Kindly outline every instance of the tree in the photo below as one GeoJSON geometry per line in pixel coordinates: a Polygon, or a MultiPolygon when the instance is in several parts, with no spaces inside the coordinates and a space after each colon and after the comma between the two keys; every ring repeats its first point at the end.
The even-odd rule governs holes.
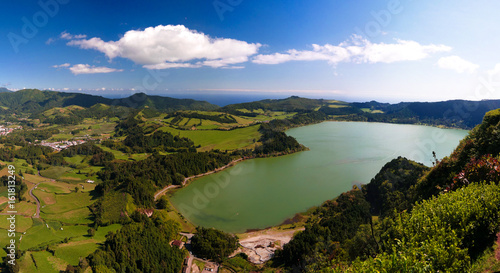
{"type": "Polygon", "coordinates": [[[94,237],[96,230],[93,228],[89,228],[87,232],[90,237],[94,237]]]}
{"type": "Polygon", "coordinates": [[[168,212],[170,209],[170,205],[168,200],[166,196],[163,196],[158,200],[157,204],[157,208],[160,209],[166,209],[168,212]]]}
{"type": "Polygon", "coordinates": [[[208,228],[198,227],[197,232],[192,238],[192,242],[193,250],[197,255],[197,256],[213,260],[220,263],[238,248],[238,239],[234,236],[212,228],[208,228]]]}

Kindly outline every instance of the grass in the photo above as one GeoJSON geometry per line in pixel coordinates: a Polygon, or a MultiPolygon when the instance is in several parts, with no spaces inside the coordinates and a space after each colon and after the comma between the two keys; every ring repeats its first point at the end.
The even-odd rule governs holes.
{"type": "Polygon", "coordinates": [[[499,246],[494,246],[484,251],[484,252],[472,265],[469,272],[496,272],[500,271],[500,261],[498,261],[495,257],[495,251],[498,247],[499,246]]]}
{"type": "MultiPolygon", "coordinates": [[[[33,193],[39,198],[42,205],[41,212],[41,218],[48,220],[56,220],[68,224],[91,224],[92,220],[91,213],[88,206],[92,204],[94,201],[90,191],[96,186],[89,184],[83,186],[89,187],[85,190],[79,190],[79,192],[63,193],[57,194],[53,192],[48,192],[43,189],[37,188],[33,193]]],[[[49,186],[58,191],[64,190],[67,192],[71,190],[60,185],[63,183],[59,183],[54,185],[48,184],[49,186]]],[[[80,188],[82,184],[78,185],[72,184],[73,190],[75,186],[80,188]]],[[[46,187],[47,184],[41,184],[46,187]]]]}
{"type": "Polygon", "coordinates": [[[50,178],[54,179],[58,179],[64,174],[72,170],[70,167],[54,166],[52,166],[47,169],[40,171],[41,176],[50,178]]]}
{"type": "Polygon", "coordinates": [[[45,213],[61,213],[70,211],[86,207],[90,205],[94,202],[93,198],[89,192],[78,192],[76,193],[55,195],[56,203],[52,205],[48,205],[41,210],[45,213]]]}
{"type": "Polygon", "coordinates": [[[198,260],[193,260],[196,265],[197,265],[200,270],[200,272],[203,271],[205,264],[205,262],[202,262],[198,260]]]}
{"type": "MultiPolygon", "coordinates": [[[[33,261],[33,259],[31,255],[31,252],[27,252],[18,260],[19,266],[19,271],[20,273],[25,272],[37,272],[38,270],[33,261]]],[[[50,272],[57,272],[55,271],[47,271],[50,272]]]]}
{"type": "Polygon", "coordinates": [[[44,190],[49,193],[70,193],[74,186],[67,183],[55,182],[50,182],[46,183],[42,183],[38,185],[37,190],[44,190]]]}
{"type": "MultiPolygon", "coordinates": [[[[51,241],[56,242],[72,237],[68,243],[62,243],[55,247],[55,257],[50,253],[45,251],[27,252],[19,261],[21,269],[20,272],[58,272],[65,269],[68,264],[77,265],[80,257],[85,257],[96,250],[99,246],[99,244],[105,242],[105,237],[108,232],[115,231],[119,229],[122,225],[116,224],[99,228],[96,232],[93,238],[88,237],[86,230],[89,228],[85,226],[62,226],[64,230],[60,230],[61,225],[57,225],[57,222],[49,222],[49,229],[41,220],[37,220],[36,229],[29,230],[28,234],[37,233],[33,235],[26,235],[21,242],[27,242],[22,245],[21,249],[26,249],[37,245],[34,244],[44,244],[51,241]],[[36,242],[26,245],[28,240],[36,240],[36,242]],[[34,259],[37,264],[33,263],[34,259]],[[33,259],[31,256],[33,253],[33,259]]],[[[0,236],[0,243],[5,243],[0,236]]]]}
{"type": "Polygon", "coordinates": [[[99,248],[98,244],[92,239],[88,240],[74,242],[71,242],[59,245],[56,249],[55,256],[65,261],[70,264],[74,265],[78,264],[81,257],[86,257],[93,252],[99,248]]]}
{"type": "Polygon", "coordinates": [[[112,120],[108,121],[101,119],[102,120],[90,119],[86,118],[82,123],[78,125],[62,126],[57,127],[61,132],[52,136],[48,141],[57,141],[74,139],[76,137],[82,137],[96,135],[100,136],[112,134],[116,125],[116,123],[112,120]],[[74,135],[70,133],[75,130],[79,130],[81,131],[74,135]]]}
{"type": "MultiPolygon", "coordinates": [[[[34,172],[35,174],[37,171],[37,170],[27,163],[27,161],[23,159],[17,159],[17,158],[12,162],[0,162],[1,163],[3,163],[3,165],[13,165],[15,168],[15,173],[17,176],[21,170],[24,176],[25,174],[26,176],[26,171],[29,170],[34,172]]],[[[8,168],[6,167],[1,170],[0,171],[0,176],[7,175],[8,175],[8,168]]]]}
{"type": "Polygon", "coordinates": [[[212,130],[180,130],[169,127],[163,127],[158,129],[169,132],[174,135],[178,135],[189,138],[194,141],[195,145],[201,145],[200,151],[205,151],[214,149],[227,150],[232,150],[252,147],[254,144],[253,139],[258,140],[261,135],[258,131],[260,125],[256,125],[228,131],[212,130]]]}
{"type": "Polygon", "coordinates": [[[258,268],[257,267],[241,257],[237,255],[237,256],[234,257],[226,261],[223,265],[233,269],[237,271],[238,272],[248,272],[252,270],[256,270],[258,268]]]}
{"type": "MultiPolygon", "coordinates": [[[[347,105],[335,104],[331,104],[327,106],[330,108],[343,108],[347,107],[347,105]]],[[[367,109],[366,107],[365,109],[367,109]]]]}
{"type": "Polygon", "coordinates": [[[87,158],[88,157],[80,155],[76,155],[72,157],[64,157],[64,160],[69,163],[77,165],[85,162],[87,158]]]}
{"type": "Polygon", "coordinates": [[[89,179],[96,181],[100,181],[97,178],[96,173],[102,169],[102,167],[96,166],[90,166],[85,163],[81,163],[83,164],[78,164],[77,169],[73,169],[69,167],[49,167],[48,169],[41,171],[41,175],[53,179],[55,179],[72,184],[73,184],[72,189],[74,189],[76,183],[83,183],[89,179]]]}
{"type": "Polygon", "coordinates": [[[182,232],[192,233],[196,232],[196,227],[190,222],[185,219],[186,218],[181,217],[181,214],[170,204],[171,211],[160,210],[160,212],[165,213],[167,214],[168,218],[173,220],[177,222],[181,225],[181,228],[182,232]]]}
{"type": "MultiPolygon", "coordinates": [[[[15,204],[15,210],[17,211],[18,215],[20,214],[26,216],[33,216],[36,211],[36,205],[35,203],[21,202],[15,204]]],[[[2,212],[6,213],[7,209],[6,209],[2,212]]]]}
{"type": "Polygon", "coordinates": [[[67,212],[59,213],[52,213],[52,214],[41,211],[40,215],[43,219],[60,221],[67,224],[92,224],[93,220],[91,212],[86,206],[85,208],[83,208],[72,210],[67,212]]]}
{"type": "Polygon", "coordinates": [[[56,204],[56,199],[55,194],[50,192],[46,192],[45,190],[36,188],[38,189],[33,191],[33,193],[39,200],[42,207],[44,206],[56,204]]]}
{"type": "Polygon", "coordinates": [[[96,145],[101,148],[105,151],[113,153],[115,157],[115,159],[121,160],[125,160],[125,161],[129,160],[138,161],[146,159],[148,156],[143,153],[137,154],[132,154],[128,155],[120,151],[111,149],[108,147],[101,145],[96,145]]]}
{"type": "Polygon", "coordinates": [[[45,178],[37,175],[25,174],[24,173],[25,180],[24,178],[24,182],[30,182],[34,184],[38,184],[38,183],[50,181],[45,178]]]}
{"type": "Polygon", "coordinates": [[[379,113],[383,114],[384,112],[380,110],[373,110],[369,108],[362,108],[360,109],[364,112],[371,113],[375,113],[373,114],[379,113]]]}
{"type": "Polygon", "coordinates": [[[38,252],[32,252],[31,251],[30,256],[32,255],[34,261],[35,260],[36,264],[36,272],[60,272],[61,270],[65,270],[66,266],[66,264],[65,263],[60,261],[51,254],[50,252],[46,251],[40,251],[38,252]]]}
{"type": "MultiPolygon", "coordinates": [[[[31,218],[29,217],[25,217],[20,215],[16,215],[15,217],[16,221],[15,223],[16,227],[16,232],[24,232],[30,228],[32,226],[33,222],[31,218]]],[[[10,222],[6,219],[11,216],[8,215],[0,215],[0,229],[4,229],[6,230],[1,232],[3,233],[5,232],[5,234],[1,234],[0,236],[7,236],[7,231],[9,228],[10,222]]],[[[4,246],[6,245],[2,245],[2,247],[4,246]]]]}
{"type": "Polygon", "coordinates": [[[99,227],[96,231],[95,235],[94,235],[93,239],[100,243],[104,242],[105,240],[105,236],[110,232],[115,232],[122,227],[121,226],[120,224],[112,224],[112,225],[101,227],[99,227]]]}
{"type": "Polygon", "coordinates": [[[69,238],[85,236],[87,233],[88,227],[79,225],[73,226],[67,225],[63,225],[62,230],[59,228],[55,229],[58,225],[54,222],[50,222],[51,224],[47,229],[47,224],[41,220],[35,219],[32,227],[26,231],[26,233],[23,238],[19,245],[20,249],[25,250],[42,245],[50,244],[54,243],[58,243],[62,241],[66,238],[69,238]]]}

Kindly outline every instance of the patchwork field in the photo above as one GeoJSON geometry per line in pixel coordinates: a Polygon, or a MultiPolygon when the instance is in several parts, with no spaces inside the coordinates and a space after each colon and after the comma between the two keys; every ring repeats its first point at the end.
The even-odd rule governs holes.
{"type": "MultiPolygon", "coordinates": [[[[21,250],[30,250],[19,260],[21,267],[21,272],[58,272],[65,269],[68,264],[78,264],[80,257],[85,257],[96,249],[105,239],[105,235],[110,231],[116,231],[121,225],[114,225],[99,228],[96,232],[94,237],[89,237],[88,233],[89,225],[93,223],[91,213],[88,207],[96,200],[93,191],[96,185],[85,183],[67,183],[53,180],[34,175],[25,175],[25,181],[29,189],[33,188],[33,194],[41,201],[41,211],[40,218],[32,218],[36,210],[36,204],[31,197],[15,205],[18,212],[16,216],[16,239],[21,250]],[[47,246],[56,247],[55,255],[41,249],[45,250],[47,246]]],[[[0,215],[0,244],[4,247],[8,242],[7,229],[9,228],[8,215],[0,215]]],[[[0,251],[0,258],[6,256],[3,247],[0,251]]],[[[4,202],[6,198],[0,196],[0,202],[4,202]]]]}
{"type": "Polygon", "coordinates": [[[212,149],[231,150],[249,148],[253,147],[261,135],[258,130],[260,125],[255,125],[237,129],[228,131],[216,130],[181,130],[166,126],[158,129],[164,131],[169,132],[174,135],[178,135],[189,138],[197,145],[202,146],[198,149],[201,151],[207,151],[212,149]]]}

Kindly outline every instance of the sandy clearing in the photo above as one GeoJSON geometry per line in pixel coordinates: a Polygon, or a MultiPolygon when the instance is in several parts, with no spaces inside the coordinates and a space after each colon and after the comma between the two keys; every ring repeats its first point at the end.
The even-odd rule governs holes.
{"type": "Polygon", "coordinates": [[[276,250],[281,248],[290,241],[295,233],[304,229],[303,227],[295,229],[287,230],[282,230],[270,229],[246,233],[244,236],[246,238],[240,240],[241,247],[230,256],[233,256],[241,252],[242,252],[248,255],[249,261],[255,264],[260,264],[264,263],[272,258],[276,250]]]}

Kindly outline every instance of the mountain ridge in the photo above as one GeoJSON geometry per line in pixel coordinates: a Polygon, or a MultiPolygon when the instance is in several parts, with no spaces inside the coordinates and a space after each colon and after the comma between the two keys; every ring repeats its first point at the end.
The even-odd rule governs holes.
{"type": "Polygon", "coordinates": [[[159,110],[169,111],[182,110],[214,110],[220,108],[205,101],[199,101],[191,99],[179,99],[167,97],[156,96],[152,96],[141,93],[134,94],[126,98],[116,99],[110,99],[94,95],[79,93],[71,93],[33,89],[24,89],[14,92],[0,92],[0,106],[6,107],[15,112],[25,112],[36,113],[44,111],[54,107],[64,107],[74,105],[88,108],[97,104],[103,104],[113,106],[123,106],[137,109],[147,107],[153,107],[159,110]]]}

